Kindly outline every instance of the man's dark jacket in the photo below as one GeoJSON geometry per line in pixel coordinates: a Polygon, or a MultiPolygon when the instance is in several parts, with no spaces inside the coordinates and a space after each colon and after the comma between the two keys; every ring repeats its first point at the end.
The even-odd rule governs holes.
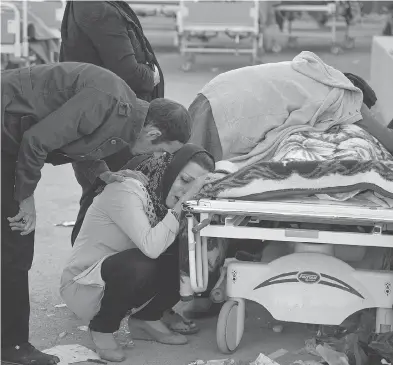
{"type": "Polygon", "coordinates": [[[15,157],[16,164],[15,199],[19,202],[32,195],[41,176],[41,170],[46,162],[57,164],[74,161],[78,161],[91,176],[98,176],[109,168],[102,159],[132,145],[138,136],[144,124],[149,104],[136,98],[135,94],[124,81],[113,73],[95,65],[68,62],[36,66],[4,71],[1,78],[1,94],[2,150],[15,157]]]}
{"type": "Polygon", "coordinates": [[[120,1],[68,1],[61,27],[62,43],[61,48],[60,61],[73,61],[91,63],[109,69],[127,82],[138,98],[149,101],[158,97],[164,97],[164,78],[153,50],[148,40],[143,34],[143,30],[138,18],[127,3],[120,1]],[[160,72],[160,82],[155,88],[153,66],[156,65],[160,72]]]}

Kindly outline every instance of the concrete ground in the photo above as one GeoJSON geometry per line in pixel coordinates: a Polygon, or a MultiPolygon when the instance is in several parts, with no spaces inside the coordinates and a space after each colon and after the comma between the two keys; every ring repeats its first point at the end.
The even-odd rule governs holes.
{"type": "MultiPolygon", "coordinates": [[[[71,249],[70,240],[71,228],[56,227],[55,224],[75,219],[78,208],[78,201],[81,192],[74,178],[71,166],[53,167],[47,164],[43,171],[43,176],[36,193],[36,202],[38,214],[36,237],[36,251],[34,263],[30,276],[31,300],[31,342],[41,349],[47,348],[60,344],[76,343],[91,346],[88,333],[77,329],[83,324],[66,308],[54,307],[62,302],[58,292],[60,275],[65,260],[71,249]]],[[[281,335],[265,328],[269,317],[260,306],[252,304],[247,307],[248,315],[243,340],[239,349],[231,358],[246,361],[254,360],[260,352],[269,354],[281,348],[286,349],[290,353],[278,360],[283,364],[289,364],[303,357],[294,353],[303,347],[305,338],[312,337],[312,333],[308,333],[303,326],[289,324],[281,335]]],[[[248,57],[222,56],[199,56],[194,68],[188,74],[180,70],[181,60],[178,54],[171,52],[165,52],[157,54],[165,74],[166,96],[189,105],[199,90],[211,79],[219,73],[231,69],[248,65],[248,57]]],[[[199,334],[189,337],[190,342],[187,346],[173,347],[138,341],[135,346],[127,351],[129,356],[126,363],[136,365],[184,365],[196,359],[204,360],[226,358],[217,350],[215,338],[216,318],[198,321],[201,330],[199,334]]],[[[371,34],[379,34],[379,24],[374,30],[357,41],[357,46],[353,49],[336,56],[329,53],[329,47],[325,41],[300,41],[297,49],[285,50],[279,54],[266,54],[263,62],[274,62],[291,59],[302,50],[310,50],[319,54],[327,63],[344,71],[349,71],[369,79],[371,34]]],[[[172,38],[156,34],[150,34],[154,47],[168,51],[172,38]]]]}

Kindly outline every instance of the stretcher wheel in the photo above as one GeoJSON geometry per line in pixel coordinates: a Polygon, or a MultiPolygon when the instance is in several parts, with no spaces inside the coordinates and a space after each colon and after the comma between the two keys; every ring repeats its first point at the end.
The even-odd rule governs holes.
{"type": "Polygon", "coordinates": [[[233,353],[237,348],[240,342],[243,335],[244,327],[241,329],[241,333],[238,333],[239,329],[237,328],[238,322],[238,316],[243,316],[243,322],[244,320],[245,313],[239,309],[239,304],[233,300],[229,300],[222,307],[218,318],[216,338],[218,347],[221,352],[227,354],[233,353]]]}
{"type": "Polygon", "coordinates": [[[291,48],[296,48],[298,44],[297,37],[292,37],[291,35],[288,39],[288,47],[291,48]]]}
{"type": "Polygon", "coordinates": [[[280,44],[276,43],[275,43],[272,48],[272,52],[275,53],[280,53],[282,50],[282,46],[280,44]]]}
{"type": "Polygon", "coordinates": [[[355,46],[355,39],[352,37],[348,37],[350,36],[346,37],[344,43],[344,47],[348,49],[353,49],[355,46]]]}
{"type": "Polygon", "coordinates": [[[341,48],[337,45],[332,45],[331,48],[331,53],[335,55],[337,55],[341,52],[341,48]]]}

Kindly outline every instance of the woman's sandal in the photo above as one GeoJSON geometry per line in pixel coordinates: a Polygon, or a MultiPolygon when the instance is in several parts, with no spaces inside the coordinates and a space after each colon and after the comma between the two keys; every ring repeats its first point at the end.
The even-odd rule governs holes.
{"type": "Polygon", "coordinates": [[[190,335],[198,333],[200,329],[199,329],[194,321],[186,319],[181,315],[172,310],[164,313],[162,320],[168,327],[171,331],[186,335],[190,335]]]}
{"type": "Polygon", "coordinates": [[[106,360],[112,362],[121,362],[125,360],[126,356],[123,350],[119,347],[114,339],[112,334],[105,334],[88,330],[91,337],[92,341],[95,346],[96,353],[100,356],[101,359],[106,360]],[[98,339],[97,336],[104,337],[108,338],[104,338],[98,339]]]}

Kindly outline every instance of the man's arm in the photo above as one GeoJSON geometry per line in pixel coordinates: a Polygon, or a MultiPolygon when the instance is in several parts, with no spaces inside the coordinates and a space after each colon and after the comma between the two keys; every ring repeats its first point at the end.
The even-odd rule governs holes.
{"type": "Polygon", "coordinates": [[[138,63],[135,57],[135,52],[127,29],[121,16],[114,7],[103,2],[83,1],[75,1],[73,4],[75,19],[78,25],[85,33],[89,37],[103,62],[104,67],[110,70],[126,81],[132,90],[136,92],[152,92],[154,88],[154,72],[150,66],[138,63]]]}
{"type": "Polygon", "coordinates": [[[20,202],[33,194],[41,177],[41,170],[49,153],[83,137],[90,134],[104,122],[105,113],[113,107],[113,100],[107,95],[95,89],[84,88],[62,106],[32,127],[26,131],[23,135],[20,145],[16,169],[15,192],[15,199],[20,202]]]}

